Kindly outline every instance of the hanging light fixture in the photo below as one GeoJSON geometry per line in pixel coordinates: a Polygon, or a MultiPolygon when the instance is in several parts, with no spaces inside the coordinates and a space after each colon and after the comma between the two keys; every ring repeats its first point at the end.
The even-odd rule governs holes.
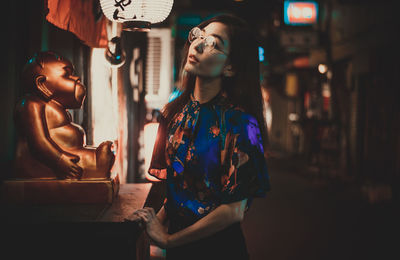
{"type": "Polygon", "coordinates": [[[172,8],[173,0],[100,0],[100,4],[104,14],[110,20],[115,22],[122,23],[122,29],[129,31],[149,31],[151,27],[151,24],[162,22],[167,18],[172,8]]]}
{"type": "Polygon", "coordinates": [[[117,37],[113,37],[108,43],[108,47],[105,51],[105,55],[106,59],[110,64],[112,67],[116,67],[116,68],[120,67],[124,64],[125,60],[125,53],[122,46],[121,39],[122,38],[115,36],[117,37]]]}

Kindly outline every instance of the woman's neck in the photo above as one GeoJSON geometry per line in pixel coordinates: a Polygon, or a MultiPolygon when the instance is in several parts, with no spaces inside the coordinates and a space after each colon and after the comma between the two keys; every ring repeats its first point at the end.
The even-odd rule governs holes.
{"type": "Polygon", "coordinates": [[[209,101],[213,98],[220,92],[221,88],[221,79],[220,77],[210,78],[196,77],[195,86],[193,95],[195,100],[201,103],[205,103],[209,101]]]}

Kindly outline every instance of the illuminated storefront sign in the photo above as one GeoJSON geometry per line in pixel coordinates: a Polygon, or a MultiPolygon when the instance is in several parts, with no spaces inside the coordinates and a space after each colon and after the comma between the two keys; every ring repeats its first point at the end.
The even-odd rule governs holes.
{"type": "Polygon", "coordinates": [[[284,1],[284,23],[288,25],[308,25],[313,24],[317,22],[318,14],[318,3],[311,1],[304,2],[294,1],[284,1]]]}

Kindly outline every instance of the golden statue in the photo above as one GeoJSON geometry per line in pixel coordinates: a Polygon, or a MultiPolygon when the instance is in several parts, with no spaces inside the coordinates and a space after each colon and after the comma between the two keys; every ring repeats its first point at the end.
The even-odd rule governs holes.
{"type": "Polygon", "coordinates": [[[74,68],[71,62],[65,58],[52,52],[39,52],[26,64],[23,73],[23,82],[27,90],[27,95],[17,104],[15,118],[16,125],[18,129],[14,177],[18,179],[75,179],[82,180],[109,179],[111,169],[115,161],[115,157],[112,151],[112,141],[102,142],[97,148],[85,146],[85,133],[82,127],[72,122],[70,113],[66,109],[76,109],[81,107],[85,98],[86,90],[79,77],[74,75],[74,68]]]}

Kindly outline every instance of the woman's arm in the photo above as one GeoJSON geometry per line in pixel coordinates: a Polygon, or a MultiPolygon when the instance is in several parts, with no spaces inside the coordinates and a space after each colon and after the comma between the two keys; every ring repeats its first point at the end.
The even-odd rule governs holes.
{"type": "Polygon", "coordinates": [[[201,239],[210,236],[227,227],[234,223],[239,222],[243,220],[247,199],[229,204],[223,204],[218,207],[207,215],[192,225],[180,231],[169,236],[167,242],[167,246],[172,247],[178,246],[201,239]]]}
{"type": "Polygon", "coordinates": [[[164,207],[163,205],[156,215],[158,219],[163,226],[165,226],[167,221],[167,217],[166,212],[164,207]]]}
{"type": "Polygon", "coordinates": [[[210,236],[234,223],[239,222],[243,220],[247,199],[229,204],[223,204],[218,207],[207,215],[192,225],[176,233],[170,235],[163,229],[158,217],[155,214],[154,209],[150,208],[145,208],[136,212],[135,212],[146,224],[146,230],[148,234],[158,246],[163,248],[179,246],[185,244],[210,236]]]}

